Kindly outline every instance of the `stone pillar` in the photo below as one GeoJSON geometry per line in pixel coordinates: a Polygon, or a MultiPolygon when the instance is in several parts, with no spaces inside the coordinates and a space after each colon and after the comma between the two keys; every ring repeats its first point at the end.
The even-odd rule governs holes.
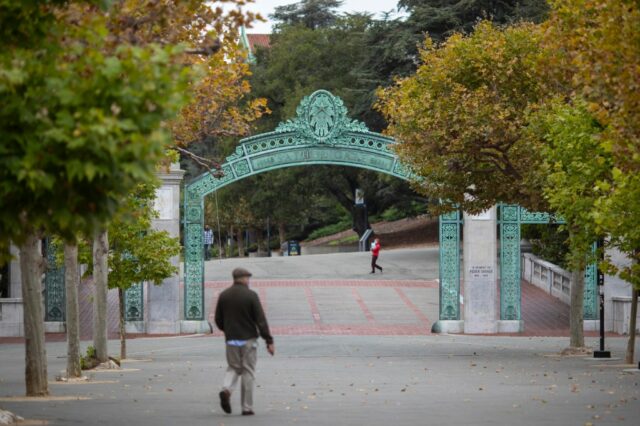
{"type": "Polygon", "coordinates": [[[464,332],[470,334],[492,334],[498,332],[498,295],[496,274],[497,266],[497,227],[496,208],[495,206],[478,215],[472,215],[464,214],[464,237],[463,241],[464,265],[464,332]]]}
{"type": "Polygon", "coordinates": [[[22,294],[21,273],[19,259],[19,250],[15,245],[10,245],[10,251],[13,258],[10,262],[9,267],[9,292],[8,297],[0,298],[0,337],[19,337],[24,336],[23,305],[22,294]]]}
{"type": "MultiPolygon", "coordinates": [[[[145,317],[147,321],[146,330],[147,334],[178,334],[180,330],[180,283],[179,274],[164,280],[160,286],[149,285],[145,309],[147,311],[145,317]]],[[[165,173],[159,173],[158,177],[163,181],[161,187],[157,190],[155,206],[159,216],[154,220],[152,225],[154,229],[166,231],[173,237],[180,237],[180,186],[185,172],[179,168],[179,164],[172,164],[169,171],[165,173]]],[[[175,266],[179,267],[180,257],[176,256],[171,260],[175,266]]]]}

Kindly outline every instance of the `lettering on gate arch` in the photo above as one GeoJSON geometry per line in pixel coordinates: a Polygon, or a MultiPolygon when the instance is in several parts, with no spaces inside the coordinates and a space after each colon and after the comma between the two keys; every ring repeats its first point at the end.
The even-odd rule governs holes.
{"type": "Polygon", "coordinates": [[[348,149],[338,150],[334,148],[326,146],[317,146],[308,148],[300,149],[289,151],[280,151],[254,156],[251,160],[252,167],[254,171],[259,171],[287,164],[300,164],[317,162],[330,164],[361,165],[387,172],[393,172],[394,158],[390,156],[386,156],[348,149]]]}

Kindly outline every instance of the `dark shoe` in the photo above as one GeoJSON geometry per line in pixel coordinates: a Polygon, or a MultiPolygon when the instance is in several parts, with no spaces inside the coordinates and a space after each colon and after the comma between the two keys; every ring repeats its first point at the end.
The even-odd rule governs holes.
{"type": "Polygon", "coordinates": [[[249,410],[250,411],[242,411],[242,415],[245,416],[251,416],[255,414],[253,411],[249,410]]]}
{"type": "Polygon", "coordinates": [[[373,272],[370,272],[370,274],[375,274],[375,271],[371,271],[373,272]]]}
{"type": "Polygon", "coordinates": [[[230,403],[230,393],[228,390],[224,390],[219,393],[221,407],[225,413],[230,414],[232,411],[230,403]]]}

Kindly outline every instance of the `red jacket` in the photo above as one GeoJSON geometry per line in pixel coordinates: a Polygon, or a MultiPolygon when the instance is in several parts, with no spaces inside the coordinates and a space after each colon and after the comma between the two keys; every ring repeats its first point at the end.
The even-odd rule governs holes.
{"type": "Polygon", "coordinates": [[[372,247],[371,252],[373,256],[378,256],[380,251],[381,246],[379,242],[378,243],[374,243],[372,247]]]}

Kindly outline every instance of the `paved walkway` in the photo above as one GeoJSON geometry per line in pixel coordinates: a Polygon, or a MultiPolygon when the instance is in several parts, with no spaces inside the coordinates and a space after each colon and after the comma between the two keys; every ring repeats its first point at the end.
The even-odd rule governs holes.
{"type": "MultiPolygon", "coordinates": [[[[415,281],[315,280],[311,281],[281,280],[279,281],[257,281],[252,283],[252,287],[259,295],[264,307],[274,334],[279,335],[415,335],[430,334],[432,322],[438,318],[438,283],[434,281],[415,281]]],[[[206,293],[210,295],[209,319],[212,323],[219,292],[229,286],[229,282],[207,282],[206,293]]]]}
{"type": "Polygon", "coordinates": [[[251,269],[256,280],[292,279],[299,280],[351,280],[355,279],[396,280],[434,280],[439,278],[439,250],[437,246],[423,247],[425,248],[382,250],[378,263],[386,269],[384,275],[377,274],[373,275],[369,274],[371,254],[367,252],[331,254],[305,255],[294,257],[249,258],[236,258],[220,260],[214,259],[205,263],[205,281],[226,281],[230,279],[232,270],[236,267],[241,266],[251,269]]]}
{"type": "MultiPolygon", "coordinates": [[[[206,261],[205,307],[207,320],[213,321],[218,293],[230,284],[231,271],[238,266],[248,267],[254,274],[252,286],[259,294],[264,304],[275,335],[428,335],[439,314],[438,265],[438,247],[384,251],[380,261],[386,267],[384,275],[368,273],[369,253],[352,253],[291,257],[230,259],[206,261]]],[[[522,283],[522,314],[525,325],[525,336],[569,336],[569,307],[530,284],[522,283]]],[[[81,320],[81,339],[88,340],[92,337],[93,286],[89,283],[83,283],[80,292],[81,320]]],[[[110,338],[118,338],[118,311],[117,291],[109,291],[108,325],[110,338]]],[[[63,335],[49,337],[54,340],[64,339],[63,335]]],[[[1,339],[0,341],[13,341],[17,339],[1,339]]]]}
{"type": "MultiPolygon", "coordinates": [[[[556,355],[567,343],[567,338],[537,338],[446,336],[286,336],[276,338],[277,355],[269,358],[260,343],[255,404],[256,418],[238,416],[238,394],[232,396],[234,415],[224,415],[218,406],[217,395],[225,370],[224,344],[220,338],[187,337],[133,340],[129,342],[129,355],[145,362],[127,362],[123,372],[92,373],[96,382],[79,385],[51,384],[51,391],[56,400],[23,402],[1,397],[23,395],[24,347],[18,344],[0,345],[0,406],[27,418],[48,421],[50,426],[85,425],[188,426],[280,426],[285,425],[326,426],[503,425],[636,425],[640,411],[640,374],[625,373],[618,362],[602,363],[576,358],[561,358],[556,355]]],[[[65,367],[65,343],[47,344],[50,378],[65,367]]],[[[616,356],[623,352],[626,339],[617,338],[607,341],[616,356]]],[[[110,341],[110,353],[117,353],[117,342],[110,341]]]]}

